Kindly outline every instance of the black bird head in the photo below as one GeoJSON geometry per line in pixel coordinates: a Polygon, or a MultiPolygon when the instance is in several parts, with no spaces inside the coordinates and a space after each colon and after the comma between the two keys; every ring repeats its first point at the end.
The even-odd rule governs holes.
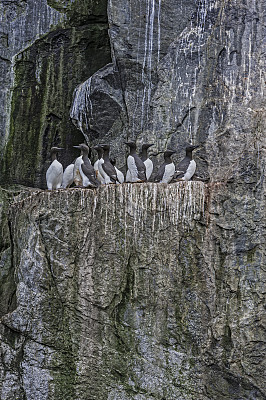
{"type": "Polygon", "coordinates": [[[123,142],[131,148],[129,149],[136,149],[136,143],[134,142],[128,141],[130,142],[123,142]]]}
{"type": "Polygon", "coordinates": [[[195,149],[199,147],[199,145],[190,145],[186,147],[186,152],[191,152],[195,149]]]}
{"type": "Polygon", "coordinates": [[[78,146],[74,146],[72,147],[77,148],[84,154],[89,154],[90,149],[89,148],[87,145],[83,144],[79,144],[78,146]]]}
{"type": "Polygon", "coordinates": [[[97,151],[99,157],[102,156],[103,152],[103,150],[101,146],[99,145],[95,146],[92,148],[97,151]]]}
{"type": "Polygon", "coordinates": [[[56,154],[58,151],[63,150],[64,150],[64,148],[54,147],[52,147],[50,151],[52,156],[52,154],[56,154]]]}
{"type": "Polygon", "coordinates": [[[142,149],[147,149],[155,144],[151,143],[153,144],[144,143],[142,146],[142,149]]]}
{"type": "Polygon", "coordinates": [[[104,150],[108,150],[109,152],[110,148],[110,145],[106,144],[101,144],[98,146],[104,150]]]}
{"type": "Polygon", "coordinates": [[[177,152],[173,150],[167,150],[164,152],[164,156],[165,158],[170,157],[175,153],[177,152]]]}

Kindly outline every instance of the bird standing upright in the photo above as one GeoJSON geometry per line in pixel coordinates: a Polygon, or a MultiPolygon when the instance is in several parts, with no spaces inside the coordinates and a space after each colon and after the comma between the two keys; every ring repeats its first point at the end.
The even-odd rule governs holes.
{"type": "Polygon", "coordinates": [[[93,167],[88,157],[89,152],[89,148],[86,144],[81,144],[77,146],[72,146],[79,149],[80,149],[82,158],[81,162],[79,166],[79,172],[82,179],[82,186],[85,187],[98,187],[101,183],[96,179],[96,175],[93,167]]]}
{"type": "Polygon", "coordinates": [[[99,164],[103,164],[104,163],[103,156],[103,148],[102,150],[101,146],[96,146],[93,148],[97,151],[98,157],[98,158],[94,164],[94,168],[96,175],[97,179],[102,183],[100,184],[104,184],[105,182],[104,178],[101,174],[99,170],[99,164]]]}
{"type": "Polygon", "coordinates": [[[46,173],[46,178],[47,186],[49,190],[58,189],[61,187],[63,175],[63,167],[61,163],[57,160],[57,152],[64,149],[57,147],[52,147],[51,150],[51,154],[52,162],[48,169],[46,173]]]}
{"type": "Polygon", "coordinates": [[[171,161],[171,156],[176,152],[171,150],[166,150],[164,153],[164,162],[161,167],[160,167],[154,180],[156,182],[165,183],[169,183],[172,179],[174,175],[175,171],[175,166],[172,160],[171,161]]]}
{"type": "Polygon", "coordinates": [[[128,169],[126,179],[127,182],[133,182],[131,183],[140,182],[144,182],[147,180],[146,173],[146,167],[144,163],[138,155],[137,156],[136,149],[136,144],[133,142],[126,142],[124,143],[130,147],[130,153],[127,159],[127,163],[128,169]]]}
{"type": "Polygon", "coordinates": [[[98,164],[100,174],[104,177],[104,183],[107,184],[114,184],[118,182],[117,174],[115,168],[110,161],[109,156],[110,145],[104,144],[99,146],[103,149],[103,158],[104,162],[98,164]]]}
{"type": "Polygon", "coordinates": [[[117,159],[114,158],[110,159],[111,164],[113,165],[116,171],[117,175],[117,183],[121,183],[120,184],[124,183],[124,175],[116,166],[116,160],[117,159]]]}
{"type": "Polygon", "coordinates": [[[145,165],[146,169],[146,177],[148,181],[153,171],[153,164],[152,160],[148,157],[148,153],[147,152],[148,148],[154,145],[155,144],[146,144],[146,143],[142,145],[142,149],[140,155],[141,158],[145,165]]]}
{"type": "Polygon", "coordinates": [[[196,163],[192,158],[192,151],[197,148],[199,147],[199,145],[193,146],[195,145],[190,145],[186,147],[186,155],[184,159],[177,165],[176,170],[174,177],[174,179],[179,180],[183,180],[188,181],[191,179],[195,172],[196,168],[196,163]]]}
{"type": "Polygon", "coordinates": [[[74,173],[73,175],[74,169],[74,163],[68,165],[64,171],[63,176],[61,188],[66,188],[70,187],[74,180],[74,173]]]}

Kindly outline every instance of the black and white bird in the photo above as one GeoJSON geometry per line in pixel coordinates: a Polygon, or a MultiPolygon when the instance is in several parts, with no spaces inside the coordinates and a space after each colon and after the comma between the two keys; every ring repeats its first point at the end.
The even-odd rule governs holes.
{"type": "Polygon", "coordinates": [[[155,144],[148,144],[144,143],[142,146],[142,150],[141,151],[140,156],[145,165],[146,169],[146,177],[148,181],[153,171],[153,164],[152,160],[148,157],[148,151],[147,153],[148,148],[154,145],[155,144]]]}
{"type": "Polygon", "coordinates": [[[171,158],[171,156],[176,152],[172,150],[166,150],[164,153],[164,162],[162,166],[160,167],[154,180],[155,182],[166,183],[170,183],[170,182],[174,176],[175,172],[175,166],[171,158]]]}
{"type": "Polygon", "coordinates": [[[104,162],[98,164],[99,172],[103,177],[104,179],[104,183],[107,184],[114,184],[118,182],[117,174],[115,168],[110,161],[109,156],[109,154],[110,146],[106,144],[103,144],[99,146],[103,149],[103,158],[104,162]]]}
{"type": "MultiPolygon", "coordinates": [[[[82,152],[81,150],[81,154],[79,157],[78,156],[74,162],[73,177],[73,181],[74,179],[75,186],[81,187],[83,185],[83,181],[80,172],[81,164],[83,163],[82,158],[82,152]]],[[[88,157],[90,156],[91,152],[91,149],[89,149],[88,157]]],[[[78,146],[74,146],[75,148],[79,148],[78,146]]],[[[90,162],[89,158],[88,158],[89,162],[90,164],[90,162]]]]}
{"type": "Polygon", "coordinates": [[[79,172],[82,179],[82,186],[85,187],[92,187],[97,188],[100,184],[101,183],[97,180],[95,172],[93,167],[88,157],[89,153],[90,150],[88,146],[84,144],[81,144],[77,146],[72,146],[81,150],[81,155],[82,159],[79,165],[79,172]]]}
{"type": "Polygon", "coordinates": [[[123,182],[124,184],[124,175],[116,166],[116,160],[115,158],[111,158],[110,161],[111,163],[115,168],[117,175],[118,183],[122,184],[123,182]]]}
{"type": "Polygon", "coordinates": [[[63,167],[61,163],[57,160],[57,152],[64,149],[57,147],[52,147],[51,150],[51,155],[52,161],[46,173],[46,179],[48,190],[58,189],[61,187],[63,175],[63,167]]]}
{"type": "Polygon", "coordinates": [[[147,180],[146,173],[146,167],[144,163],[138,155],[137,156],[136,149],[136,144],[133,142],[126,142],[124,143],[130,147],[130,153],[128,157],[127,158],[127,163],[128,169],[126,177],[126,181],[134,183],[135,182],[144,182],[147,180]]]}
{"type": "Polygon", "coordinates": [[[191,145],[190,145],[186,147],[186,155],[184,159],[176,166],[176,171],[174,176],[174,180],[183,180],[188,181],[191,179],[195,172],[196,168],[196,163],[192,158],[192,151],[200,146],[196,145],[197,146],[191,145]]]}
{"type": "Polygon", "coordinates": [[[61,187],[63,188],[67,188],[71,186],[71,185],[74,181],[74,161],[72,164],[68,165],[65,169],[63,174],[62,183],[61,187]]]}
{"type": "Polygon", "coordinates": [[[103,164],[104,163],[103,154],[103,148],[102,150],[101,146],[95,146],[94,148],[97,152],[98,158],[94,164],[94,171],[95,169],[97,179],[102,183],[100,184],[104,184],[105,182],[104,178],[101,174],[99,170],[99,164],[103,164]]]}

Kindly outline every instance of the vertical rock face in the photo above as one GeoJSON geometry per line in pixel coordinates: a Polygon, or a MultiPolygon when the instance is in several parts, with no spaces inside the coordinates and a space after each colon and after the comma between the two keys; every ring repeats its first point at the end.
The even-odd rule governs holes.
{"type": "Polygon", "coordinates": [[[35,193],[22,200],[17,199],[10,211],[13,263],[16,286],[16,305],[2,316],[2,388],[1,399],[15,398],[23,393],[26,399],[179,399],[263,399],[263,341],[263,286],[265,282],[262,259],[264,255],[261,227],[255,226],[259,216],[258,202],[249,203],[244,195],[229,199],[223,184],[207,185],[199,181],[169,185],[159,184],[122,185],[102,187],[98,191],[77,189],[35,193]],[[245,222],[242,212],[245,207],[245,222]]]}
{"type": "MultiPolygon", "coordinates": [[[[19,195],[0,189],[0,226],[1,308],[1,361],[0,365],[1,399],[24,399],[193,400],[261,400],[265,398],[263,298],[265,282],[265,140],[264,53],[265,33],[263,24],[265,0],[213,1],[109,0],[107,12],[105,2],[51,0],[43,6],[52,16],[28,31],[29,35],[19,39],[27,49],[12,43],[14,59],[5,55],[2,65],[10,71],[9,58],[14,68],[14,85],[10,110],[3,114],[2,121],[8,128],[8,140],[1,163],[1,182],[16,182],[42,187],[49,149],[52,144],[65,145],[64,166],[72,160],[71,145],[85,137],[89,144],[104,141],[110,142],[119,167],[125,163],[124,138],[155,142],[154,155],[168,148],[177,149],[175,163],[183,158],[186,143],[201,144],[195,155],[198,177],[208,184],[199,181],[167,185],[143,184],[102,187],[97,191],[76,189],[48,192],[39,191],[19,195]],[[48,34],[50,24],[56,25],[48,34]],[[45,32],[46,36],[34,39],[45,32]]],[[[9,7],[9,19],[29,18],[30,2],[0,2],[1,6],[9,7]]],[[[1,37],[3,46],[8,42],[4,33],[1,37]]]]}
{"type": "Polygon", "coordinates": [[[9,36],[10,44],[7,50],[10,61],[7,77],[2,83],[5,96],[10,97],[10,101],[3,103],[3,107],[10,108],[9,112],[3,112],[4,119],[8,118],[8,131],[4,136],[2,142],[5,146],[0,164],[0,182],[5,184],[11,182],[46,188],[45,174],[50,158],[50,149],[53,144],[66,148],[61,161],[66,166],[73,161],[74,157],[72,146],[84,140],[82,134],[71,122],[69,116],[73,92],[76,86],[100,68],[110,61],[110,47],[107,28],[106,1],[101,1],[91,4],[78,1],[60,5],[62,2],[48,2],[51,6],[37,2],[33,7],[32,2],[25,3],[24,12],[11,23],[11,16],[7,14],[7,30],[13,32],[14,37],[9,36]],[[10,89],[12,73],[13,73],[12,96],[10,94],[10,89]],[[56,5],[56,10],[51,8],[56,5]]]}

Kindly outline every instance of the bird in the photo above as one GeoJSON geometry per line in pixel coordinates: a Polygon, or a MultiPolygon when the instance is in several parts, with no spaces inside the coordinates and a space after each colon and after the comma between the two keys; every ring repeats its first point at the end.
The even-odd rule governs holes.
{"type": "Polygon", "coordinates": [[[147,151],[149,147],[153,146],[155,144],[146,144],[146,143],[142,145],[142,149],[140,155],[141,158],[145,165],[146,169],[146,177],[148,181],[153,171],[153,163],[151,159],[149,158],[148,157],[147,151]]]}
{"type": "Polygon", "coordinates": [[[88,157],[89,152],[90,150],[88,146],[84,144],[81,144],[77,146],[72,146],[81,150],[81,153],[82,159],[79,165],[79,172],[82,179],[82,186],[85,187],[92,187],[97,188],[100,184],[101,183],[97,180],[95,172],[93,167],[88,157]]]}
{"type": "Polygon", "coordinates": [[[122,184],[123,182],[124,184],[124,175],[116,166],[116,160],[115,158],[111,158],[110,161],[111,163],[115,168],[117,175],[118,183],[122,184]]]}
{"type": "Polygon", "coordinates": [[[57,160],[57,152],[64,149],[57,147],[52,147],[51,150],[51,155],[52,161],[46,173],[46,179],[48,190],[59,189],[61,186],[63,175],[63,167],[61,163],[57,160]]]}
{"type": "MultiPolygon", "coordinates": [[[[79,157],[78,156],[74,162],[73,177],[75,185],[76,186],[81,187],[83,184],[82,178],[80,172],[80,170],[82,162],[82,153],[79,157]]],[[[88,155],[90,156],[91,152],[91,149],[89,149],[89,151],[88,155]]],[[[73,147],[80,148],[76,146],[75,146],[73,147]]],[[[90,160],[88,158],[89,162],[90,164],[90,160]]]]}
{"type": "Polygon", "coordinates": [[[62,184],[61,187],[63,188],[67,188],[71,186],[71,185],[74,181],[74,173],[73,175],[74,169],[74,161],[72,164],[68,165],[64,171],[62,180],[62,184]]]}
{"type": "Polygon", "coordinates": [[[107,184],[114,184],[118,182],[118,180],[117,175],[115,167],[111,164],[109,157],[109,153],[110,147],[108,144],[101,144],[100,146],[103,150],[103,158],[104,162],[103,163],[99,163],[98,166],[100,174],[104,177],[104,183],[107,184]]]}
{"type": "Polygon", "coordinates": [[[195,172],[196,168],[196,163],[192,158],[192,151],[200,146],[198,145],[190,145],[186,147],[186,155],[184,159],[176,166],[176,171],[174,176],[174,180],[183,180],[188,181],[191,179],[195,172]]]}
{"type": "Polygon", "coordinates": [[[155,182],[165,183],[169,183],[172,179],[175,173],[175,166],[172,160],[171,161],[171,156],[177,151],[170,150],[166,150],[164,153],[164,162],[159,169],[154,179],[155,182]]]}
{"type": "Polygon", "coordinates": [[[95,169],[97,179],[100,180],[101,184],[104,184],[105,182],[104,177],[100,174],[99,169],[99,163],[103,164],[102,163],[104,162],[103,157],[103,150],[100,146],[96,146],[93,148],[97,151],[98,157],[98,158],[94,164],[94,171],[95,169]]]}
{"type": "Polygon", "coordinates": [[[127,159],[128,173],[127,171],[126,181],[134,183],[135,182],[144,182],[147,180],[146,173],[146,167],[144,163],[138,155],[137,156],[136,149],[136,144],[133,142],[126,142],[124,143],[130,147],[130,153],[127,159]]]}

